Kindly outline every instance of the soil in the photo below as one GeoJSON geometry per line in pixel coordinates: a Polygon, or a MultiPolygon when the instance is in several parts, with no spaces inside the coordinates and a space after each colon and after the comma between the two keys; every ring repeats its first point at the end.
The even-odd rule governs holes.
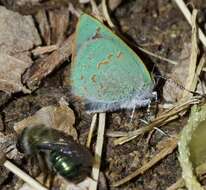
{"type": "MultiPolygon", "coordinates": [[[[164,190],[178,180],[181,176],[181,169],[178,160],[178,154],[177,150],[165,158],[142,175],[119,187],[112,187],[112,183],[121,179],[134,171],[153,157],[155,152],[158,151],[158,143],[168,138],[168,136],[178,135],[185,124],[187,120],[187,115],[161,128],[165,134],[156,130],[152,133],[134,139],[122,145],[114,145],[114,138],[109,137],[105,137],[103,155],[101,162],[101,170],[105,175],[107,183],[107,188],[113,190],[119,189],[120,190],[126,189],[131,190],[164,190]]],[[[111,17],[117,27],[123,36],[132,41],[132,45],[139,45],[152,52],[172,60],[178,60],[184,43],[190,43],[191,39],[191,28],[178,8],[172,0],[129,0],[124,2],[112,12],[111,17]]],[[[86,136],[88,132],[91,120],[91,116],[87,115],[83,110],[79,110],[79,104],[74,101],[70,95],[69,88],[64,82],[65,70],[69,69],[69,62],[65,62],[61,67],[57,69],[45,79],[38,89],[27,95],[21,93],[17,93],[9,97],[2,92],[0,117],[1,116],[0,130],[6,135],[11,134],[15,134],[13,127],[15,123],[33,114],[42,107],[50,105],[56,105],[61,97],[65,97],[75,111],[76,115],[76,127],[82,143],[86,142],[86,136]]],[[[126,132],[147,126],[142,120],[149,122],[150,118],[148,115],[147,108],[136,110],[131,123],[130,122],[131,110],[124,110],[107,114],[107,122],[106,127],[107,131],[119,131],[126,132]]],[[[146,65],[151,69],[157,67],[160,73],[165,76],[171,72],[173,65],[162,60],[149,56],[144,53],[140,53],[140,57],[144,60],[146,65]]],[[[3,171],[1,175],[6,175],[5,179],[0,183],[0,189],[4,190],[9,189],[16,189],[18,178],[11,174],[7,175],[3,171]]],[[[206,6],[206,0],[194,0],[189,3],[203,11],[206,6]]],[[[11,160],[26,171],[28,168],[20,158],[19,160],[11,160]]],[[[164,99],[162,98],[161,89],[157,89],[160,92],[158,101],[160,105],[164,103],[164,99]]],[[[152,106],[149,114],[152,118],[155,114],[155,105],[152,106]]],[[[90,7],[81,5],[80,9],[88,11],[90,7]]],[[[100,187],[99,189],[105,189],[100,187]]]]}

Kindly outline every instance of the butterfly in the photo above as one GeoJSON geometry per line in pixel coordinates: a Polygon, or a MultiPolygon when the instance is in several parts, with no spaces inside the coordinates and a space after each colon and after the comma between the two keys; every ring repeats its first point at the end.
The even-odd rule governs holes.
{"type": "Polygon", "coordinates": [[[84,100],[86,110],[89,112],[100,112],[113,111],[121,109],[129,109],[141,107],[148,105],[155,96],[153,92],[154,82],[142,60],[138,56],[130,47],[107,27],[95,18],[87,14],[82,13],[77,24],[73,48],[70,80],[73,94],[84,100]]]}

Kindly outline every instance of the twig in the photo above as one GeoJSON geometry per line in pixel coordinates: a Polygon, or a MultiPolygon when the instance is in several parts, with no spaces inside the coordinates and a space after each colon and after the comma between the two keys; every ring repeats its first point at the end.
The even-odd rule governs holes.
{"type": "Polygon", "coordinates": [[[32,51],[33,56],[38,56],[42,55],[46,53],[51,53],[53,51],[58,49],[58,46],[56,45],[47,45],[49,46],[44,46],[38,47],[33,50],[32,51]]]}
{"type": "Polygon", "coordinates": [[[30,176],[24,172],[12,163],[10,161],[7,160],[4,162],[4,166],[16,175],[22,179],[32,187],[36,189],[37,190],[47,190],[47,188],[43,187],[40,183],[35,180],[30,176]]]}
{"type": "Polygon", "coordinates": [[[194,79],[192,84],[191,89],[193,89],[193,91],[194,91],[197,85],[198,79],[199,81],[199,76],[201,72],[202,70],[203,72],[203,68],[205,64],[205,56],[202,56],[197,67],[194,79]]]}
{"type": "Polygon", "coordinates": [[[193,95],[189,92],[190,91],[194,91],[196,87],[197,82],[197,78],[195,78],[197,63],[198,50],[197,39],[197,32],[196,23],[197,11],[198,10],[194,9],[192,15],[192,45],[190,61],[186,84],[185,89],[190,90],[188,91],[185,91],[184,90],[182,98],[187,98],[192,96],[193,95]],[[193,87],[194,80],[196,79],[195,85],[193,87]]]}
{"type": "Polygon", "coordinates": [[[90,0],[90,3],[92,7],[92,11],[95,15],[95,16],[98,20],[102,21],[102,18],[100,12],[96,3],[95,0],[90,0]]]}
{"type": "MultiPolygon", "coordinates": [[[[76,16],[78,19],[80,16],[82,11],[80,9],[76,8],[75,9],[72,3],[69,3],[69,7],[68,8],[69,12],[70,12],[76,16]]],[[[89,1],[90,3],[90,0],[89,1]]]]}
{"type": "Polygon", "coordinates": [[[206,68],[205,66],[202,70],[202,71],[206,72],[206,68]]]}
{"type": "Polygon", "coordinates": [[[105,125],[106,113],[100,113],[99,116],[99,122],[98,129],[97,140],[95,152],[95,158],[93,167],[92,172],[92,177],[95,181],[95,183],[91,183],[90,190],[96,190],[97,188],[98,181],[100,169],[101,161],[102,150],[103,146],[104,138],[105,125]]]}
{"type": "Polygon", "coordinates": [[[90,0],[79,0],[79,4],[80,3],[84,4],[85,2],[85,4],[90,2],[90,0]]]}
{"type": "Polygon", "coordinates": [[[109,137],[116,138],[114,137],[118,138],[116,137],[121,137],[128,136],[128,132],[118,131],[108,131],[107,129],[106,136],[109,137]]]}
{"type": "Polygon", "coordinates": [[[97,118],[97,114],[95,113],[92,118],[92,120],[89,132],[86,145],[87,148],[90,148],[91,141],[93,134],[96,124],[97,118]]]}
{"type": "MultiPolygon", "coordinates": [[[[192,24],[192,19],[191,19],[192,17],[190,12],[183,0],[174,0],[182,12],[189,23],[191,26],[192,24]]],[[[198,28],[198,35],[200,40],[205,47],[206,47],[206,37],[200,28],[198,28]]]]}
{"type": "Polygon", "coordinates": [[[137,48],[141,50],[143,52],[158,59],[165,61],[171,64],[176,65],[178,64],[176,61],[162,57],[162,56],[155,54],[141,47],[137,46],[137,48]]]}
{"type": "Polygon", "coordinates": [[[38,87],[41,82],[45,77],[53,72],[55,68],[59,67],[64,61],[68,59],[68,58],[71,54],[72,49],[71,46],[73,39],[73,35],[70,35],[67,40],[63,43],[61,47],[54,51],[48,56],[44,58],[37,59],[33,65],[26,71],[22,77],[23,83],[27,85],[32,90],[38,87]]]}
{"type": "Polygon", "coordinates": [[[148,162],[145,164],[140,168],[135,171],[131,174],[122,179],[117,182],[113,183],[113,185],[111,186],[117,187],[126,183],[132,179],[142,174],[153,166],[161,160],[168,155],[172,153],[177,146],[177,138],[173,138],[175,137],[171,138],[170,138],[166,146],[155,156],[148,162]]]}
{"type": "Polygon", "coordinates": [[[124,136],[119,138],[115,140],[114,141],[114,145],[121,145],[134,139],[135,138],[136,138],[140,135],[145,133],[148,132],[154,128],[149,125],[145,127],[144,127],[128,133],[127,136],[124,136]]]}
{"type": "Polygon", "coordinates": [[[107,7],[106,0],[102,0],[102,11],[105,18],[108,24],[111,28],[115,28],[115,26],[111,20],[111,19],[109,15],[108,8],[107,7]]]}
{"type": "MultiPolygon", "coordinates": [[[[106,0],[102,0],[102,10],[104,17],[106,20],[108,24],[111,28],[115,28],[115,26],[112,21],[109,15],[108,9],[107,7],[106,0]]],[[[167,62],[171,64],[175,65],[179,64],[176,61],[165,58],[159,55],[157,55],[141,47],[137,46],[138,49],[147,54],[156,58],[167,62]]],[[[90,1],[91,5],[95,7],[96,3],[94,2],[95,1],[90,1]],[[93,5],[94,3],[95,3],[95,5],[93,5]]],[[[95,9],[94,7],[93,9],[95,9]]]]}
{"type": "Polygon", "coordinates": [[[198,97],[194,97],[189,100],[184,101],[186,102],[181,102],[176,104],[171,108],[159,114],[159,116],[157,117],[147,126],[128,133],[128,135],[126,136],[121,137],[115,140],[114,139],[114,144],[117,145],[121,145],[139,136],[140,135],[150,131],[151,130],[155,128],[153,127],[160,127],[173,120],[179,117],[179,114],[185,110],[187,110],[189,106],[190,106],[199,102],[199,98],[198,97]]]}

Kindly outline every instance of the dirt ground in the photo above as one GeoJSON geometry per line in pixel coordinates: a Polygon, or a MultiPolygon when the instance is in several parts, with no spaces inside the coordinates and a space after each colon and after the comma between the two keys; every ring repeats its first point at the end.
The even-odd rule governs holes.
{"type": "MultiPolygon", "coordinates": [[[[114,145],[114,138],[106,136],[104,141],[103,156],[101,160],[101,169],[106,180],[107,188],[113,190],[119,189],[136,190],[164,190],[177,181],[181,176],[181,169],[178,160],[178,153],[177,149],[150,169],[127,183],[119,187],[112,187],[113,183],[128,175],[149,161],[159,149],[160,143],[165,141],[168,137],[178,135],[181,130],[187,121],[187,115],[165,125],[162,129],[164,133],[156,130],[151,133],[140,136],[122,145],[114,145]]],[[[191,40],[191,28],[174,2],[170,0],[132,0],[124,1],[110,14],[113,21],[123,36],[132,41],[132,45],[138,45],[156,54],[178,62],[180,59],[182,51],[186,44],[190,44],[191,40]]],[[[32,115],[41,108],[50,105],[57,105],[62,96],[64,97],[75,111],[76,121],[75,125],[81,143],[85,143],[91,121],[91,116],[87,114],[79,107],[79,103],[75,102],[70,95],[70,89],[66,79],[68,74],[66,71],[70,69],[70,61],[65,61],[62,65],[56,69],[43,80],[37,89],[33,90],[31,94],[24,94],[23,92],[7,93],[1,91],[0,106],[1,106],[0,119],[0,132],[6,135],[15,135],[13,127],[15,123],[27,117],[32,115]]],[[[131,110],[123,110],[107,114],[106,127],[106,132],[116,131],[127,132],[147,126],[142,120],[147,121],[155,115],[156,105],[152,104],[149,117],[147,112],[147,108],[136,110],[132,122],[130,123],[131,110]]],[[[152,71],[155,65],[163,76],[168,76],[172,71],[174,65],[162,60],[152,57],[147,54],[137,50],[147,66],[152,71]]],[[[18,189],[18,185],[22,183],[16,176],[1,167],[0,174],[0,189],[5,190],[18,189]]],[[[29,170],[28,160],[17,156],[16,159],[10,159],[25,171],[29,170]]],[[[193,0],[188,2],[193,6],[205,12],[206,7],[206,0],[193,0]]],[[[73,15],[70,19],[66,35],[69,36],[74,30],[77,19],[73,15]]],[[[91,10],[89,5],[80,5],[77,1],[72,1],[74,8],[89,12],[91,10]]],[[[165,102],[162,91],[162,87],[156,86],[159,93],[158,99],[160,110],[165,102]]],[[[13,0],[10,5],[7,1],[1,0],[1,4],[11,10],[15,8],[13,0]]],[[[59,2],[57,7],[53,6],[50,12],[58,10],[65,6],[65,0],[61,5],[59,2]]],[[[204,16],[198,16],[200,24],[204,27],[204,16]]],[[[33,11],[25,11],[34,17],[34,15],[33,11]]],[[[98,189],[106,189],[104,185],[98,189]]],[[[47,45],[44,38],[43,45],[47,45]]],[[[24,13],[22,6],[20,11],[24,13]]],[[[169,90],[173,94],[173,88],[169,90]]],[[[95,143],[92,147],[94,152],[95,143]]]]}

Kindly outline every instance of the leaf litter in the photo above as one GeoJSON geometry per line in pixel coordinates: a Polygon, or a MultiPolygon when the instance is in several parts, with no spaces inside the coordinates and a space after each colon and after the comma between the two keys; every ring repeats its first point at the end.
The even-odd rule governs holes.
{"type": "Polygon", "coordinates": [[[21,77],[27,68],[31,66],[33,61],[30,56],[29,50],[38,45],[41,45],[41,40],[36,28],[33,20],[31,16],[23,16],[18,13],[13,12],[8,10],[4,7],[0,6],[0,48],[0,68],[1,72],[0,77],[0,90],[5,92],[9,94],[21,91],[25,93],[30,93],[31,91],[24,86],[21,81],[21,77]]]}
{"type": "MultiPolygon", "coordinates": [[[[130,111],[123,111],[108,115],[107,120],[107,130],[116,132],[115,136],[106,138],[103,143],[105,151],[101,160],[101,169],[105,174],[109,185],[113,184],[117,181],[127,176],[134,175],[135,179],[117,188],[111,186],[111,189],[165,189],[180,179],[180,167],[176,166],[177,160],[174,150],[176,146],[177,140],[172,140],[172,135],[177,136],[182,127],[181,119],[187,117],[186,111],[189,110],[192,104],[196,104],[204,101],[201,97],[197,96],[180,102],[180,98],[184,93],[188,94],[188,90],[195,90],[195,84],[190,82],[186,83],[188,75],[186,70],[190,57],[186,55],[191,43],[188,35],[191,30],[177,8],[174,8],[173,4],[159,1],[158,7],[154,2],[139,2],[135,1],[121,4],[117,1],[117,5],[114,4],[115,9],[110,8],[123,30],[125,32],[153,52],[157,52],[168,58],[176,61],[179,64],[175,66],[168,66],[168,63],[151,57],[152,61],[157,64],[162,73],[171,74],[170,78],[175,79],[174,85],[170,82],[166,81],[170,86],[165,85],[163,88],[165,100],[174,104],[168,109],[163,108],[165,103],[161,100],[156,118],[147,125],[141,123],[139,119],[144,118],[145,110],[139,110],[134,113],[134,122],[130,125],[124,125],[129,122],[130,111]],[[147,133],[157,127],[164,126],[163,130],[166,130],[167,137],[157,131],[152,133],[149,141],[145,139],[147,133]],[[123,145],[116,146],[114,143],[119,141],[115,137],[119,135],[126,139],[123,145]],[[178,42],[182,39],[178,39],[180,33],[186,39],[184,45],[178,42]],[[113,123],[114,114],[121,116],[117,123],[113,123]],[[182,81],[181,85],[187,90],[181,89],[177,84],[182,81]],[[133,163],[141,164],[136,166],[130,167],[128,166],[133,163]],[[134,29],[139,35],[138,37],[134,36],[134,29]],[[159,147],[160,142],[166,142],[163,146],[159,147]],[[171,153],[174,159],[173,161],[170,156],[164,157],[171,153]],[[169,140],[172,141],[174,146],[170,146],[169,140]],[[131,8],[136,6],[140,7],[137,9],[131,8]],[[164,45],[159,45],[158,40],[164,45]],[[169,176],[172,180],[166,180],[169,176]],[[168,71],[168,67],[173,69],[168,71]],[[137,156],[139,161],[136,163],[137,156]],[[139,26],[134,28],[130,26],[139,26]],[[128,18],[127,14],[131,14],[128,18]],[[164,15],[168,15],[167,19],[164,15]],[[174,19],[178,18],[178,22],[174,19]],[[174,24],[166,24],[172,22],[174,24]],[[164,182],[161,178],[165,178],[164,182]],[[133,139],[138,136],[139,138],[133,139]]],[[[68,133],[67,126],[62,120],[76,126],[80,137],[86,141],[86,137],[89,132],[90,119],[83,121],[83,126],[77,120],[86,115],[79,104],[70,95],[69,91],[70,89],[65,82],[68,76],[65,77],[64,69],[69,70],[68,59],[71,53],[72,37],[71,33],[74,31],[74,23],[76,19],[67,12],[66,1],[57,2],[52,0],[48,3],[37,3],[35,6],[35,1],[31,1],[30,5],[25,3],[20,6],[14,2],[12,7],[4,2],[7,8],[18,10],[22,13],[33,14],[33,18],[29,16],[26,17],[30,19],[29,23],[23,23],[30,27],[25,30],[25,34],[35,30],[39,39],[34,42],[35,35],[24,41],[22,48],[20,42],[22,38],[16,38],[16,43],[8,40],[8,45],[3,47],[9,47],[2,50],[10,65],[7,67],[15,73],[14,77],[8,76],[3,77],[7,83],[13,80],[15,85],[11,87],[5,87],[5,82],[2,86],[2,90],[8,93],[23,91],[24,93],[33,92],[32,94],[21,97],[15,97],[8,102],[2,110],[3,122],[4,127],[2,133],[6,140],[7,135],[14,134],[13,129],[16,117],[20,122],[22,126],[33,122],[43,122],[62,127],[68,133]],[[74,110],[55,120],[52,116],[61,114],[64,109],[69,109],[68,105],[64,104],[64,108],[58,103],[61,98],[65,96],[66,91],[69,98],[67,100],[74,110]],[[32,57],[31,53],[38,46],[45,49],[41,49],[32,57]],[[20,120],[30,115],[28,119],[21,121],[20,120]],[[17,67],[15,68],[14,59],[17,67]],[[59,16],[63,19],[60,21],[59,16]]],[[[194,70],[189,74],[197,83],[201,69],[204,65],[204,58],[202,58],[195,70],[196,74],[194,76],[194,70]]],[[[75,10],[86,10],[89,6],[71,2],[75,10]]],[[[14,187],[14,181],[6,175],[1,182],[3,185],[4,179],[10,179],[9,187],[14,187]]],[[[15,17],[25,17],[16,12],[10,11],[2,7],[5,11],[15,15],[15,17]]],[[[111,13],[109,17],[116,26],[116,21],[111,13]]],[[[91,138],[91,149],[94,149],[94,139],[91,138]]],[[[16,25],[14,29],[20,29],[16,25]]],[[[1,63],[3,69],[8,72],[1,63]]],[[[25,25],[20,28],[24,30],[25,25]]],[[[7,189],[4,185],[2,189],[7,189]]],[[[5,99],[4,103],[9,100],[5,99]]]]}

